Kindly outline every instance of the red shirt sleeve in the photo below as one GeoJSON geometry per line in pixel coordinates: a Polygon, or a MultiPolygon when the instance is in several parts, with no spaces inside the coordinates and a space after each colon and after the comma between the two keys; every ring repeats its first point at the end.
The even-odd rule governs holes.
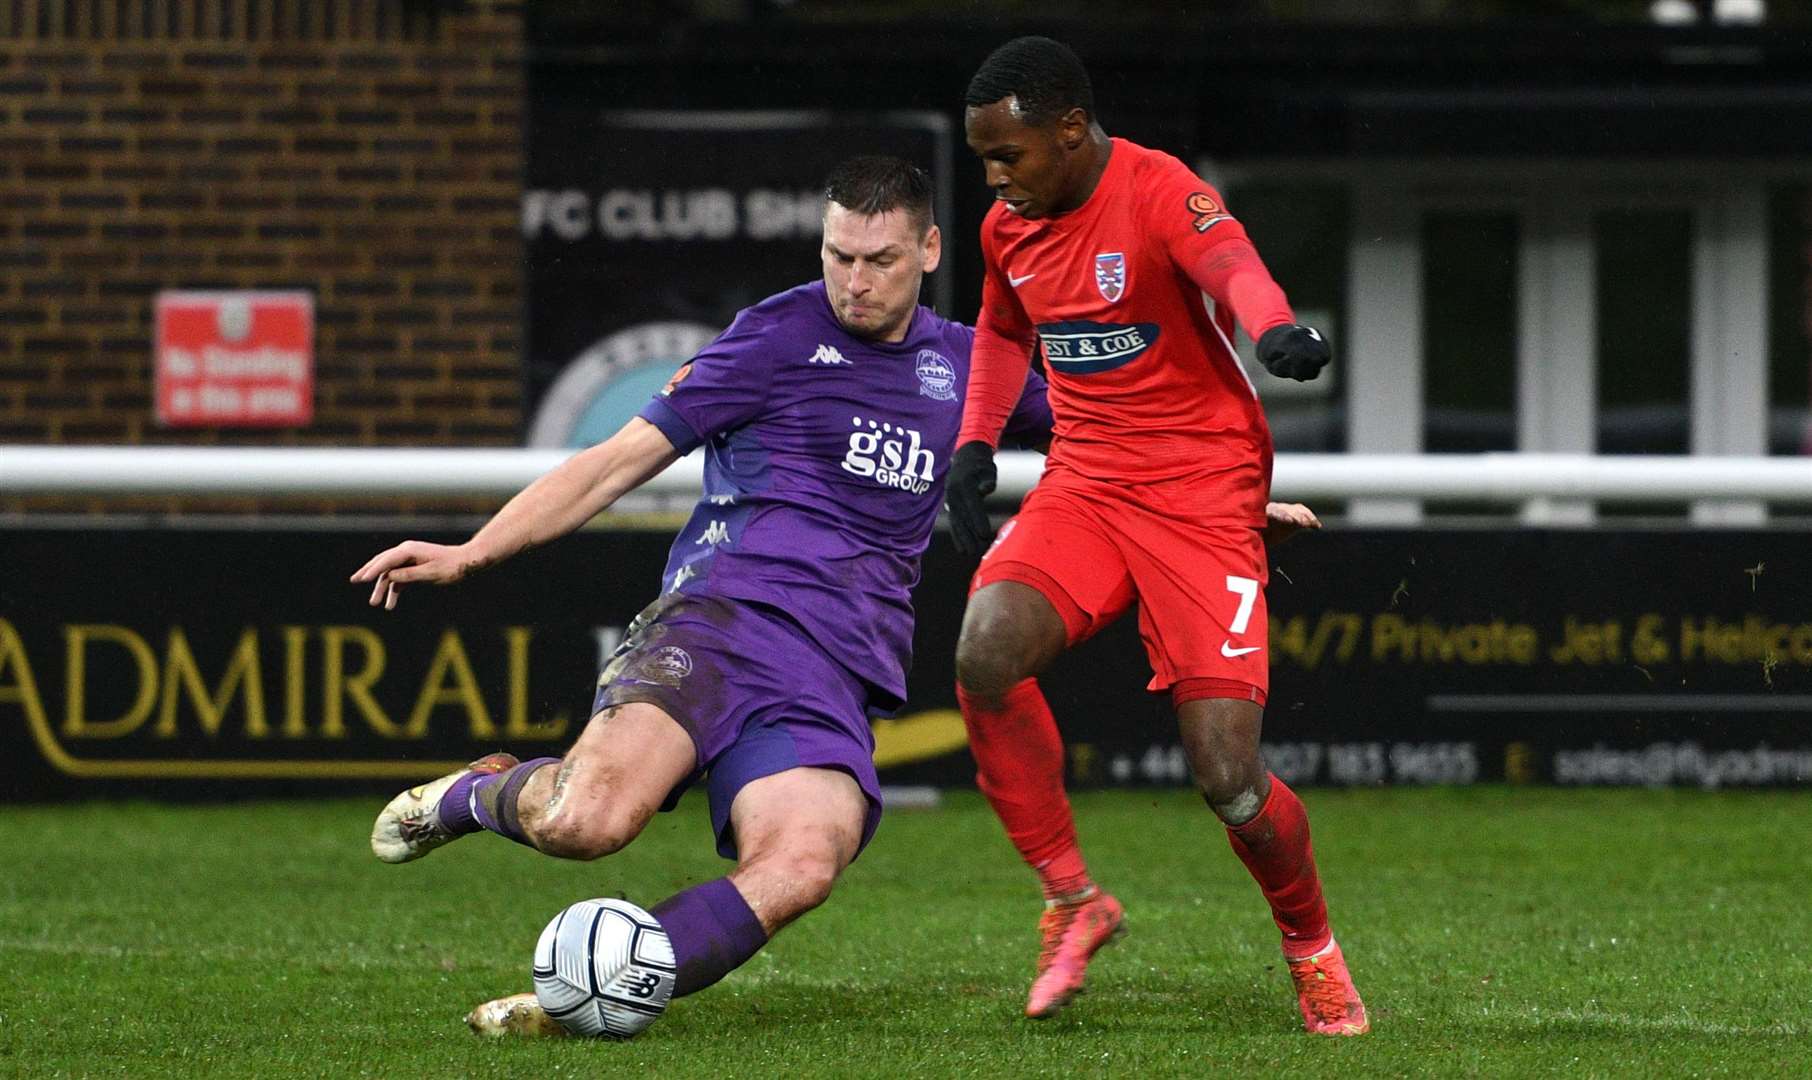
{"type": "Polygon", "coordinates": [[[1151,196],[1144,201],[1148,232],[1163,241],[1174,264],[1219,305],[1231,311],[1242,328],[1253,341],[1272,327],[1296,321],[1283,290],[1274,281],[1240,223],[1232,217],[1219,193],[1172,157],[1146,183],[1151,196]]]}
{"type": "Polygon", "coordinates": [[[957,439],[957,446],[978,440],[997,448],[1003,428],[1025,392],[1031,353],[1036,343],[1036,331],[998,266],[988,226],[984,224],[982,235],[984,274],[982,302],[972,349],[962,424],[957,439]]]}

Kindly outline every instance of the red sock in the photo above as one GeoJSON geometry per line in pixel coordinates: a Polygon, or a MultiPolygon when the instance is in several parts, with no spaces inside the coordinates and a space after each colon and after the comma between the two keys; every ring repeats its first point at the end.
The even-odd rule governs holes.
{"type": "Polygon", "coordinates": [[[985,708],[959,686],[956,692],[969,734],[970,748],[978,766],[978,785],[1002,821],[1011,840],[1027,863],[1038,873],[1047,900],[1072,895],[1093,888],[1078,846],[1073,818],[1064,787],[1064,755],[1060,734],[1048,705],[1035,680],[1029,678],[1010,689],[998,710],[985,708]]]}
{"type": "Polygon", "coordinates": [[[1324,898],[1314,862],[1307,814],[1301,800],[1279,779],[1272,774],[1270,793],[1258,815],[1242,825],[1227,827],[1232,847],[1263,891],[1283,936],[1285,956],[1297,958],[1312,954],[1327,946],[1331,937],[1324,898]]]}

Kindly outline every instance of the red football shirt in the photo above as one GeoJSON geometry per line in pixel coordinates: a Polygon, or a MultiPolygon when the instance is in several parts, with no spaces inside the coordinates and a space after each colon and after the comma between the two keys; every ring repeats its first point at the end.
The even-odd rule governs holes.
{"type": "Polygon", "coordinates": [[[994,444],[1009,411],[1000,411],[995,386],[1020,387],[1033,345],[1043,345],[1055,431],[1044,482],[1061,481],[1066,474],[1119,484],[1138,484],[1156,508],[1201,523],[1263,525],[1271,473],[1272,441],[1255,388],[1239,363],[1232,341],[1235,307],[1250,336],[1294,319],[1288,304],[1215,191],[1172,156],[1114,138],[1109,163],[1089,199],[1072,213],[1034,220],[1022,219],[997,203],[983,222],[984,288],[962,436],[994,444]]]}

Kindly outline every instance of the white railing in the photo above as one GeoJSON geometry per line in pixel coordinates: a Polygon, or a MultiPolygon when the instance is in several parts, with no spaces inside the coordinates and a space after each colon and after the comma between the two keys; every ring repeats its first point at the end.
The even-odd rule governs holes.
{"type": "MultiPolygon", "coordinates": [[[[0,446],[0,495],[431,496],[508,496],[557,464],[567,451],[524,449],[325,449],[0,446]]],[[[1276,459],[1273,495],[1308,502],[1458,500],[1516,505],[1549,501],[1600,503],[1718,501],[1812,505],[1812,460],[1795,458],[1623,457],[1500,453],[1476,455],[1381,455],[1283,454],[1276,459]]],[[[1020,496],[1037,480],[1045,459],[1032,453],[1003,453],[999,459],[1001,496],[1020,496]]],[[[657,494],[684,495],[698,490],[702,465],[696,454],[650,482],[644,490],[657,494]]]]}

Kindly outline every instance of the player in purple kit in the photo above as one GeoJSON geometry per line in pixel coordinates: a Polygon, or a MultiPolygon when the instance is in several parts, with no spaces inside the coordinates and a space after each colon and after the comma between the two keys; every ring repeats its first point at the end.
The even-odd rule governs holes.
{"type": "MultiPolygon", "coordinates": [[[[405,585],[444,584],[570,532],[695,447],[706,448],[705,493],[671,550],[660,597],[640,613],[598,681],[593,717],[565,757],[525,761],[500,753],[393,798],[375,821],[371,848],[385,862],[409,862],[466,833],[489,830],[554,856],[590,860],[620,850],[694,782],[704,778],[718,850],[738,864],[728,876],[687,889],[650,909],[673,941],[677,997],[707,987],[750,958],[776,931],[826,899],[836,879],[873,835],[882,812],[868,714],[901,705],[914,625],[910,597],[937,513],[961,414],[973,331],[918,305],[921,280],[939,264],[941,246],[926,173],[896,158],[862,157],[842,163],[827,180],[821,280],[779,294],[745,310],[619,433],[577,454],[521,492],[467,542],[453,547],[409,540],[374,556],[351,580],[371,585],[370,604],[393,608],[405,585]]],[[[480,1029],[543,1030],[551,1027],[527,994],[482,1006],[471,1019],[480,1029]]],[[[1019,441],[1043,442],[1051,429],[1042,380],[1033,374],[1008,430],[1019,441]]]]}

